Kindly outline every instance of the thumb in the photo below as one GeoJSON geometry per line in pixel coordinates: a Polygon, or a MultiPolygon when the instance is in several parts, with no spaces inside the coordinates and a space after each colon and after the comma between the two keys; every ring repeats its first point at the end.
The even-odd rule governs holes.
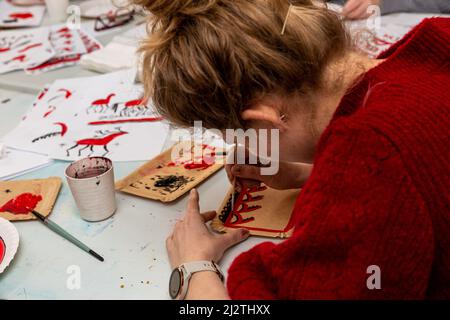
{"type": "Polygon", "coordinates": [[[226,249],[227,249],[247,239],[250,235],[249,230],[245,229],[227,229],[227,230],[225,234],[220,236],[221,237],[226,249]]]}

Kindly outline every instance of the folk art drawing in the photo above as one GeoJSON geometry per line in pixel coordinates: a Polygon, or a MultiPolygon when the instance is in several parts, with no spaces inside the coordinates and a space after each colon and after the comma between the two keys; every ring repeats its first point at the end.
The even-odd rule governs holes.
{"type": "Polygon", "coordinates": [[[115,73],[95,77],[61,80],[46,88],[38,95],[30,110],[24,117],[20,125],[3,139],[6,145],[21,150],[31,151],[47,155],[51,158],[65,160],[75,160],[88,156],[106,156],[115,161],[136,161],[149,159],[160,153],[168,133],[168,127],[163,118],[156,114],[151,104],[143,100],[143,91],[141,86],[134,83],[134,73],[127,71],[120,71],[115,73]]]}
{"type": "Polygon", "coordinates": [[[220,208],[216,211],[219,213],[212,223],[212,227],[219,232],[226,232],[227,229],[240,228],[244,228],[249,230],[251,235],[275,238],[287,238],[291,236],[293,231],[292,214],[295,202],[300,190],[276,190],[262,185],[259,187],[245,188],[239,192],[231,189],[226,196],[220,208]],[[232,202],[232,195],[234,191],[234,205],[232,202]]]}
{"type": "Polygon", "coordinates": [[[31,68],[39,65],[52,58],[56,54],[50,42],[49,37],[50,33],[49,28],[37,28],[32,31],[24,30],[14,30],[2,31],[0,34],[0,74],[22,69],[31,68]]]}

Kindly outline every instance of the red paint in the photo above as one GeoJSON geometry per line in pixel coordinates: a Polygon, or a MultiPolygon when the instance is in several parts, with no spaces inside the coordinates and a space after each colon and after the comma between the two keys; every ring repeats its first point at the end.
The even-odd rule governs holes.
{"type": "Polygon", "coordinates": [[[53,124],[58,125],[62,126],[61,127],[61,136],[63,136],[67,133],[68,129],[67,125],[65,123],[57,122],[53,124]]]}
{"type": "Polygon", "coordinates": [[[38,195],[34,195],[30,193],[24,193],[9,201],[0,208],[0,212],[8,212],[14,214],[27,214],[31,211],[35,209],[38,203],[42,200],[42,196],[38,195]]]}
{"type": "Polygon", "coordinates": [[[65,99],[67,99],[71,97],[72,93],[70,90],[66,89],[59,89],[56,91],[65,93],[65,99]]]}
{"type": "Polygon", "coordinates": [[[6,245],[1,237],[0,238],[0,264],[1,264],[5,256],[6,250],[6,245]]]}
{"type": "Polygon", "coordinates": [[[127,134],[129,133],[127,132],[120,132],[112,134],[102,138],[95,138],[85,139],[77,141],[77,145],[92,146],[103,146],[107,145],[113,140],[120,136],[127,134]]]}
{"type": "Polygon", "coordinates": [[[215,162],[215,158],[213,157],[206,157],[201,159],[201,161],[198,160],[194,161],[191,160],[189,161],[180,162],[180,163],[171,162],[166,166],[171,167],[182,165],[183,165],[185,169],[190,170],[204,170],[212,166],[215,162]]]}
{"type": "Polygon", "coordinates": [[[142,99],[135,99],[137,100],[132,100],[125,103],[125,107],[130,108],[138,106],[144,106],[145,104],[144,100],[142,99]]]}
{"type": "Polygon", "coordinates": [[[47,117],[56,110],[56,107],[52,106],[51,105],[46,113],[44,113],[43,118],[46,118],[47,117]]]}
{"type": "Polygon", "coordinates": [[[12,61],[17,61],[24,62],[24,61],[26,57],[26,55],[22,54],[24,55],[20,55],[13,58],[12,61]]]}
{"type": "Polygon", "coordinates": [[[194,161],[189,162],[184,165],[184,168],[188,170],[195,170],[199,169],[201,170],[205,170],[210,167],[214,164],[214,159],[206,161],[205,159],[202,159],[201,162],[197,161],[194,162],[194,161]]]}
{"type": "Polygon", "coordinates": [[[9,17],[13,19],[29,19],[34,17],[34,15],[30,12],[19,12],[17,13],[13,13],[9,14],[9,17]]]}
{"type": "Polygon", "coordinates": [[[19,51],[17,52],[21,53],[25,52],[33,48],[39,47],[43,45],[42,43],[34,43],[36,44],[32,44],[25,47],[19,51]]]}
{"type": "Polygon", "coordinates": [[[204,144],[202,146],[203,151],[204,150],[210,150],[213,152],[209,155],[205,155],[202,157],[196,157],[196,160],[190,160],[178,162],[171,162],[167,164],[168,167],[172,167],[176,166],[183,165],[185,169],[190,170],[205,170],[215,164],[215,149],[217,148],[204,144]]]}
{"type": "Polygon", "coordinates": [[[70,32],[70,29],[67,27],[63,27],[61,28],[55,32],[59,33],[65,33],[70,32]]]}
{"type": "Polygon", "coordinates": [[[255,220],[254,216],[245,217],[245,214],[256,211],[263,207],[259,205],[249,205],[248,203],[257,201],[261,200],[264,196],[258,195],[254,196],[253,193],[263,191],[268,188],[264,186],[260,186],[262,187],[245,188],[241,192],[237,197],[232,211],[227,218],[224,225],[229,228],[244,228],[253,231],[261,231],[275,233],[285,233],[293,228],[293,220],[292,215],[287,225],[284,229],[280,230],[264,228],[252,227],[246,226],[244,225],[255,220]]]}
{"type": "Polygon", "coordinates": [[[38,97],[38,100],[41,100],[48,91],[48,88],[46,88],[42,91],[41,91],[38,97]]]}
{"type": "Polygon", "coordinates": [[[4,47],[6,48],[0,48],[0,53],[5,52],[10,50],[10,48],[8,47],[4,47]]]}
{"type": "Polygon", "coordinates": [[[111,120],[99,121],[89,122],[88,125],[98,125],[115,124],[126,123],[145,122],[154,122],[161,121],[164,119],[161,117],[153,117],[151,118],[143,118],[131,119],[111,120]]]}
{"type": "Polygon", "coordinates": [[[42,70],[48,68],[50,68],[56,65],[61,64],[69,63],[73,62],[77,62],[80,60],[81,56],[82,55],[78,54],[73,57],[67,57],[57,58],[51,59],[47,62],[38,66],[32,68],[28,68],[27,70],[32,71],[38,70],[42,70]]]}
{"type": "Polygon", "coordinates": [[[94,101],[90,104],[94,106],[108,105],[110,102],[111,98],[115,96],[115,94],[113,93],[109,95],[108,96],[106,99],[99,99],[95,101],[94,101]]]}

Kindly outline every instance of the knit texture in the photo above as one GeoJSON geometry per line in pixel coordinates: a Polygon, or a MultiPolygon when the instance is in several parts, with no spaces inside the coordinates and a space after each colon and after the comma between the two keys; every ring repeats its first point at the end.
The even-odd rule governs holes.
{"type": "Polygon", "coordinates": [[[434,18],[424,21],[379,58],[388,59],[365,74],[342,100],[330,124],[320,139],[312,173],[297,200],[294,211],[295,231],[291,238],[279,244],[264,243],[240,255],[231,266],[227,283],[230,296],[236,299],[450,299],[450,176],[449,171],[450,147],[450,19],[434,18]],[[368,266],[377,265],[381,272],[381,290],[369,290],[367,286],[368,266]]]}

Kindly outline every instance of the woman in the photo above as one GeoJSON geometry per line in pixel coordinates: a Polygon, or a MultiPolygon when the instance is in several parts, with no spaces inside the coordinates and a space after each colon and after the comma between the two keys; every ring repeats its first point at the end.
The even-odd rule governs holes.
{"type": "MultiPolygon", "coordinates": [[[[230,178],[238,178],[244,186],[250,180],[260,179],[275,188],[283,189],[303,187],[294,210],[295,231],[292,237],[280,244],[264,243],[239,256],[230,268],[226,288],[215,272],[197,272],[190,278],[186,299],[397,299],[450,298],[450,278],[449,143],[450,22],[444,19],[428,19],[377,59],[373,60],[354,52],[339,17],[309,0],[294,1],[272,0],[138,0],[152,15],[152,34],[141,49],[144,54],[144,84],[159,111],[177,125],[191,126],[196,119],[211,128],[263,128],[280,130],[280,172],[274,177],[261,177],[257,167],[237,165],[229,169],[230,178]],[[314,163],[312,171],[300,163],[314,163]],[[379,279],[371,283],[375,270],[379,279]]],[[[172,235],[166,241],[172,268],[187,263],[212,260],[218,262],[227,248],[245,239],[249,234],[241,229],[222,235],[212,234],[205,225],[215,213],[199,214],[198,193],[192,191],[185,218],[177,224],[172,235]]]]}

